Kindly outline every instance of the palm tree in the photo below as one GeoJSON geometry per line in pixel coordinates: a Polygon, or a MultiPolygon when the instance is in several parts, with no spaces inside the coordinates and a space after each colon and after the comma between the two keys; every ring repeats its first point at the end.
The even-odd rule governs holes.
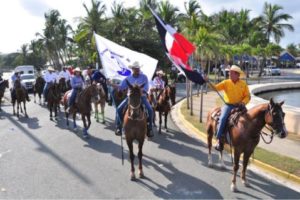
{"type": "Polygon", "coordinates": [[[288,48],[286,48],[289,53],[290,53],[295,57],[297,57],[298,53],[299,55],[299,50],[295,44],[293,43],[290,44],[286,47],[288,48]]]}
{"type": "Polygon", "coordinates": [[[267,38],[267,39],[269,43],[272,36],[277,44],[278,43],[279,43],[281,38],[284,37],[284,30],[287,29],[290,31],[294,31],[294,27],[291,24],[283,23],[283,21],[287,21],[292,18],[292,16],[288,14],[282,13],[278,13],[284,8],[280,6],[275,4],[276,5],[269,4],[265,1],[263,14],[261,17],[261,27],[267,38]]]}

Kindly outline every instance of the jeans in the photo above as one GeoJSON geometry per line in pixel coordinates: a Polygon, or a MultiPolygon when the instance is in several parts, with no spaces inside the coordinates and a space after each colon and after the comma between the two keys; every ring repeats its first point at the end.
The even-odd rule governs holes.
{"type": "Polygon", "coordinates": [[[217,133],[216,135],[217,139],[220,139],[223,133],[230,114],[232,109],[234,109],[236,106],[230,104],[226,104],[222,107],[220,119],[217,129],[217,133]]]}
{"type": "Polygon", "coordinates": [[[46,97],[46,95],[47,95],[50,83],[45,83],[43,91],[44,100],[48,99],[46,97]]]}
{"type": "MultiPolygon", "coordinates": [[[[128,97],[126,97],[120,104],[117,109],[116,116],[116,123],[117,127],[120,127],[122,123],[123,119],[123,111],[126,105],[128,105],[128,97]]],[[[148,115],[149,128],[152,130],[152,126],[153,112],[152,108],[148,101],[146,96],[144,94],[141,98],[142,104],[145,105],[146,109],[147,109],[148,115]]]]}

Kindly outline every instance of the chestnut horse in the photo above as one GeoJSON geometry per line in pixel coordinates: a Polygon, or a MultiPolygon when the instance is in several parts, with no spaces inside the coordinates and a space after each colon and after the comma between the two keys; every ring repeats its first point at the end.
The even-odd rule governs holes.
{"type": "Polygon", "coordinates": [[[87,132],[91,124],[91,119],[90,119],[92,107],[91,108],[91,103],[94,102],[99,101],[99,90],[95,84],[91,84],[80,92],[79,94],[78,92],[73,108],[70,109],[70,113],[66,112],[66,111],[68,107],[68,101],[70,97],[71,91],[72,90],[68,91],[64,94],[63,101],[65,111],[66,121],[67,126],[69,126],[69,119],[68,121],[69,114],[73,114],[73,128],[75,129],[77,128],[76,121],[76,114],[77,112],[81,114],[81,116],[83,123],[84,127],[83,132],[83,137],[86,138],[88,137],[88,132],[87,132]],[[86,121],[87,119],[88,123],[86,121]]]}
{"type": "Polygon", "coordinates": [[[142,88],[144,87],[144,83],[140,86],[136,85],[132,86],[128,81],[129,90],[128,103],[128,108],[124,115],[123,126],[124,128],[126,141],[129,149],[129,153],[131,164],[131,180],[135,180],[134,156],[133,149],[133,141],[136,140],[138,141],[138,145],[139,171],[139,177],[144,177],[142,166],[142,157],[143,155],[142,150],[147,130],[147,118],[143,108],[141,99],[142,93],[142,88]]]}
{"type": "Polygon", "coordinates": [[[35,82],[33,91],[34,95],[34,103],[36,103],[36,94],[38,94],[39,100],[39,104],[41,104],[41,100],[42,96],[45,83],[45,79],[44,81],[43,77],[39,76],[40,77],[37,77],[35,82]]]}
{"type": "Polygon", "coordinates": [[[94,102],[95,113],[94,118],[95,118],[98,123],[99,121],[99,115],[100,115],[102,119],[102,122],[104,125],[105,121],[104,113],[106,98],[106,94],[103,87],[99,82],[97,85],[99,89],[100,100],[99,98],[99,100],[94,102]],[[100,105],[101,112],[99,113],[98,105],[100,105]]]}
{"type": "MultiPolygon", "coordinates": [[[[270,99],[269,103],[260,104],[250,109],[246,112],[238,117],[233,125],[230,124],[229,132],[231,140],[231,144],[234,150],[234,160],[233,171],[234,171],[232,180],[231,189],[233,192],[237,191],[236,182],[236,177],[239,166],[240,155],[244,153],[243,160],[243,165],[241,177],[243,183],[246,187],[250,186],[246,179],[246,171],[249,159],[255,148],[259,142],[261,132],[264,126],[268,126],[272,133],[277,135],[281,138],[285,138],[287,135],[287,133],[284,122],[284,118],[285,114],[282,109],[283,102],[279,103],[274,103],[272,99],[270,99]]],[[[212,168],[212,159],[211,155],[212,139],[215,132],[216,134],[216,129],[217,123],[213,116],[215,112],[220,111],[220,108],[216,108],[208,113],[207,120],[207,127],[206,127],[208,135],[207,142],[208,140],[208,165],[212,168]]],[[[222,151],[221,150],[220,155],[222,167],[224,166],[222,155],[222,151]]]]}
{"type": "Polygon", "coordinates": [[[53,120],[52,115],[53,117],[52,113],[54,110],[54,115],[55,119],[57,119],[57,115],[58,109],[60,103],[61,97],[61,92],[59,86],[59,84],[55,82],[56,83],[50,83],[47,95],[48,105],[48,106],[50,113],[50,120],[53,120]]]}
{"type": "Polygon", "coordinates": [[[0,111],[2,111],[1,106],[3,96],[4,98],[5,89],[8,88],[9,88],[9,81],[7,80],[3,80],[0,84],[0,111]]]}
{"type": "Polygon", "coordinates": [[[21,109],[21,113],[23,113],[22,107],[21,104],[23,102],[24,111],[25,113],[25,117],[28,117],[26,109],[26,92],[24,87],[22,87],[20,80],[21,79],[17,79],[14,84],[15,90],[15,92],[16,96],[12,99],[13,109],[13,115],[15,115],[16,114],[19,119],[19,109],[21,109]],[[15,104],[17,101],[17,115],[15,112],[15,104]]]}

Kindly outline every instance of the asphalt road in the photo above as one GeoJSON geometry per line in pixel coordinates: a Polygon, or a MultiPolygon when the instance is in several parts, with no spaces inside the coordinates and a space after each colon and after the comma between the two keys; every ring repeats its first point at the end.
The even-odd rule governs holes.
{"type": "MultiPolygon", "coordinates": [[[[106,106],[106,124],[96,123],[93,118],[89,132],[92,137],[87,140],[82,138],[81,131],[74,131],[70,128],[66,127],[63,113],[60,113],[59,121],[50,121],[48,109],[31,101],[28,105],[28,119],[21,115],[20,119],[12,115],[12,106],[6,101],[3,106],[3,110],[0,114],[0,199],[33,199],[40,198],[44,199],[54,198],[69,199],[73,198],[84,199],[99,198],[112,199],[159,199],[164,198],[179,199],[219,199],[223,198],[230,199],[296,199],[300,197],[299,193],[253,172],[249,171],[248,175],[251,187],[245,188],[238,177],[237,184],[239,192],[233,194],[230,190],[230,185],[232,173],[230,158],[225,155],[225,162],[228,170],[222,170],[216,165],[212,168],[207,167],[207,150],[205,144],[180,132],[170,119],[168,120],[170,132],[164,132],[159,136],[156,131],[154,139],[145,141],[144,148],[144,171],[146,178],[135,181],[130,181],[130,165],[128,157],[128,150],[125,140],[123,140],[124,150],[124,165],[122,165],[121,142],[120,137],[114,135],[113,129],[114,125],[114,109],[106,106]]],[[[214,162],[219,158],[215,153],[213,157],[214,162]]],[[[82,128],[82,124],[78,117],[78,125],[82,128]]],[[[137,145],[135,145],[135,154],[137,151],[137,145]]]]}

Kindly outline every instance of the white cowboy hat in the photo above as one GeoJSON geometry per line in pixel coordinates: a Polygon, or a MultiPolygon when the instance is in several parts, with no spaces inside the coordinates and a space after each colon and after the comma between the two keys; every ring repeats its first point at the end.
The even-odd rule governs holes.
{"type": "Polygon", "coordinates": [[[55,71],[53,67],[50,66],[46,69],[49,71],[55,71]]]}
{"type": "Polygon", "coordinates": [[[77,66],[74,70],[74,72],[81,72],[81,69],[78,67],[77,66]]]}
{"type": "Polygon", "coordinates": [[[240,74],[240,76],[244,76],[245,75],[244,72],[240,69],[241,68],[235,65],[232,65],[230,69],[230,71],[234,71],[240,74]]]}
{"type": "Polygon", "coordinates": [[[132,68],[141,68],[141,64],[140,66],[139,62],[135,61],[135,62],[127,67],[132,68]]]}
{"type": "Polygon", "coordinates": [[[157,75],[162,74],[160,75],[165,75],[165,73],[161,70],[160,70],[156,72],[157,75]]]}

